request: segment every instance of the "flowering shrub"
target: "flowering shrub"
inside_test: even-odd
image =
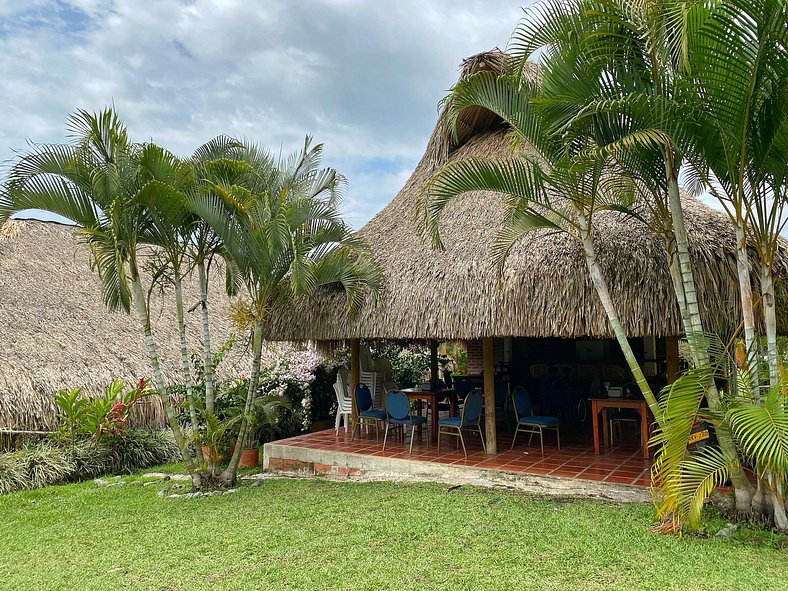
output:
[[[396,342],[369,342],[370,350],[375,358],[382,357],[387,359],[392,367],[392,376],[395,382],[401,387],[411,387],[419,383],[428,377],[430,361],[428,350],[422,345],[401,345]]]
[[[269,441],[295,435],[309,429],[313,422],[330,417],[335,400],[333,385],[335,381],[338,366],[335,360],[322,358],[315,350],[285,345],[266,344],[262,353],[256,406],[253,423],[255,431],[254,436],[244,444],[252,444],[252,440]],[[243,412],[251,372],[245,369],[232,378],[216,382],[214,406],[216,418],[224,424]],[[193,385],[193,394],[199,411],[204,409],[204,383],[200,380]],[[185,386],[178,384],[167,389],[172,397],[185,402]],[[184,425],[189,425],[189,413],[185,404],[181,404],[180,422]],[[215,369],[232,346],[232,341],[228,341],[220,356],[215,356]],[[231,429],[226,435],[224,445],[231,444],[237,429]],[[205,428],[203,413],[198,412],[201,430]],[[199,359],[194,359],[195,367],[202,367]],[[202,376],[201,368],[195,375]]]
[[[312,424],[312,386],[315,380],[316,371],[322,362],[321,357],[313,350],[308,349],[280,348],[268,347],[264,352],[260,378],[260,393],[273,395],[285,400],[289,407],[288,411],[283,412],[277,427],[282,428],[287,426],[291,428],[300,423],[301,430],[307,430]]]

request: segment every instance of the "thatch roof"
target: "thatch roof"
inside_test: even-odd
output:
[[[152,374],[136,316],[108,312],[102,302],[98,277],[90,270],[87,249],[74,240],[72,227],[49,222],[11,220],[0,231],[0,428],[51,429],[57,421],[51,394],[61,388],[81,387],[89,394],[99,393],[114,377],[131,381]],[[166,379],[180,383],[180,358],[173,300],[170,292],[164,296],[153,294],[151,301],[154,329]],[[211,297],[213,329],[212,343],[216,349],[232,333],[227,313],[228,301],[221,293],[224,277],[217,277]],[[188,343],[192,352],[199,353],[202,341],[199,311],[187,316]],[[144,422],[158,424],[164,420],[159,400],[148,398],[142,408]],[[188,308],[198,301],[197,289],[188,288],[184,302]],[[238,358],[244,347],[240,342],[230,356]]]
[[[370,246],[384,270],[383,303],[377,308],[370,300],[355,317],[345,318],[343,295],[337,290],[328,290],[295,308],[279,311],[268,325],[271,339],[294,340],[335,340],[347,338],[472,339],[489,336],[586,337],[613,338],[607,319],[591,283],[579,245],[566,235],[533,234],[519,242],[507,261],[503,285],[499,287],[497,271],[490,263],[490,247],[502,219],[501,199],[494,194],[481,192],[467,194],[453,201],[445,211],[440,226],[446,249],[438,252],[418,236],[415,222],[417,197],[440,164],[472,157],[490,158],[511,156],[505,129],[491,112],[463,112],[459,146],[448,141],[439,123],[419,164],[398,195],[358,233]],[[680,318],[668,270],[664,243],[637,223],[616,213],[595,217],[595,236],[599,257],[629,336],[681,334]],[[733,227],[725,215],[689,198],[685,207],[701,308],[708,329],[729,331],[740,319]],[[466,60],[463,72],[500,68],[502,53],[492,52]],[[788,257],[782,257],[781,269],[787,268]]]

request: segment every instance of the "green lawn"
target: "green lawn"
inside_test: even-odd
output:
[[[168,499],[155,496],[160,486],[103,488],[90,483],[55,487],[0,497],[0,588],[18,591],[28,589],[394,589],[661,589],[692,590],[788,589],[788,551],[766,544],[729,540],[666,537],[649,533],[651,507],[575,500],[553,500],[496,490],[468,487],[450,491],[445,484],[343,483],[319,480],[268,480],[258,487],[245,486],[235,495],[190,499]]]

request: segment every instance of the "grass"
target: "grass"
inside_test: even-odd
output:
[[[646,505],[622,505],[585,500],[547,499],[503,491],[469,487],[452,490],[444,484],[344,483],[315,479],[311,480],[267,480],[257,487],[245,486],[235,495],[189,499],[157,498],[159,486],[106,488],[87,483],[52,487],[0,497],[0,589],[165,589],[169,590],[216,589],[571,589],[782,590],[788,588],[788,550],[734,540],[665,537],[648,532],[652,509]]]

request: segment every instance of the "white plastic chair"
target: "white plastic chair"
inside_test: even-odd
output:
[[[345,431],[348,432],[350,416],[352,413],[352,399],[349,392],[347,384],[348,379],[347,375],[342,376],[348,372],[340,370],[337,375],[337,379],[334,385],[335,392],[337,400],[337,411],[335,423],[335,431],[337,434],[343,417],[344,417]]]

